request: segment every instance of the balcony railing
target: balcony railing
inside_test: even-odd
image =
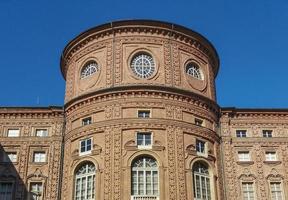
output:
[[[139,195],[135,196],[131,196],[131,200],[159,200],[159,197],[158,196],[154,196],[144,195],[146,196],[142,195],[144,196],[141,195],[137,196]]]

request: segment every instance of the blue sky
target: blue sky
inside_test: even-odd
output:
[[[250,108],[288,108],[288,93],[286,88],[288,84],[288,49],[288,0],[245,0],[241,1],[221,0],[149,0],[141,1],[131,0],[113,1],[87,0],[83,1],[75,0],[64,1],[56,0],[29,0],[25,1],[15,0],[0,0],[0,36],[1,40],[0,49],[0,67],[1,71],[0,86],[0,106],[36,106],[63,105],[64,97],[65,83],[61,75],[59,67],[59,61],[61,53],[66,44],[78,34],[92,27],[115,20],[126,19],[153,19],[176,23],[192,29],[207,37],[214,45],[220,57],[220,70],[216,81],[217,85],[217,97],[219,105],[225,107],[232,106]]]

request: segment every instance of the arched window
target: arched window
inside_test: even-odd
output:
[[[81,72],[81,79],[85,78],[97,72],[98,70],[99,72],[99,66],[96,61],[91,60],[91,61],[86,62],[86,63],[82,69]]]
[[[94,200],[95,196],[95,174],[96,172],[95,165],[91,163],[86,163],[82,165],[81,165],[75,173],[75,200]]]
[[[194,63],[188,63],[186,67],[186,73],[191,76],[197,79],[202,80],[203,80],[203,79],[200,67]]]
[[[131,64],[131,68],[134,74],[138,77],[144,79],[151,77],[154,73],[156,68],[155,63],[152,56],[150,54],[144,53],[139,53],[141,54],[136,54],[132,59]]]
[[[210,178],[207,164],[200,162],[196,162],[193,167],[194,188],[194,198],[197,200],[211,200],[211,199]]]
[[[131,184],[132,190],[132,200],[139,200],[137,199],[146,200],[157,200],[159,195],[159,181],[158,168],[157,163],[155,159],[150,157],[140,157],[133,162],[132,167],[132,180]]]

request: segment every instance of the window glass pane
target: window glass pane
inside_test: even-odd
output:
[[[8,137],[19,137],[20,131],[19,129],[8,129],[8,135],[7,133]]]

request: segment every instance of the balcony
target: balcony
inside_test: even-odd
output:
[[[159,200],[159,198],[160,197],[156,196],[150,195],[152,196],[148,195],[142,195],[144,196],[140,195],[136,195],[138,196],[131,196],[131,200]]]

